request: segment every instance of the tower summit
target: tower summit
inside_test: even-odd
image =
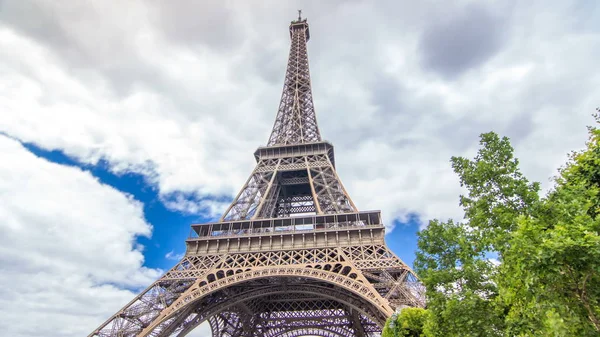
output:
[[[292,21],[289,28],[291,44],[282,94],[278,111],[271,135],[268,142],[268,146],[309,143],[321,141],[321,137],[317,123],[312,94],[307,49],[307,42],[310,37],[309,27],[306,19],[301,19],[301,11],[299,10],[298,20]]]
[[[333,146],[321,140],[313,104],[306,43],[309,39],[308,24],[299,11],[298,20],[292,21],[289,27],[291,46],[281,100],[271,135],[266,146],[258,148],[254,154],[257,164],[247,181],[219,221],[211,223],[192,224],[193,235],[186,240],[186,252],[182,260],[94,331],[90,336],[184,336],[204,321],[209,321],[213,336],[276,337],[290,337],[311,335],[331,337],[354,336],[374,336],[381,333],[385,320],[400,306],[423,306],[422,289],[411,269],[388,249],[384,240],[385,229],[379,211],[358,211],[336,173]]]

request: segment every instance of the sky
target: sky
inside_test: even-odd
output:
[[[549,190],[552,177],[571,151],[582,148],[600,95],[600,73],[596,62],[600,51],[600,8],[595,1],[428,1],[190,1],[56,1],[0,0],[0,253],[0,330],[11,336],[77,336],[86,335],[177,262],[183,252],[190,224],[217,219],[247,178],[254,165],[253,150],[266,144],[278,108],[289,47],[288,25],[301,8],[312,30],[308,46],[315,107],[322,137],[335,145],[337,173],[360,210],[381,210],[387,229],[387,243],[409,266],[413,263],[418,231],[432,219],[462,218],[457,196],[463,192],[449,162],[451,156],[473,156],[478,149],[478,135],[491,130],[510,138],[525,175]],[[207,336],[206,325],[194,330],[194,336]]]

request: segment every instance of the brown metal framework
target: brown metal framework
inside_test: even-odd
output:
[[[246,183],[218,222],[192,225],[193,234],[186,242],[187,252],[180,262],[89,335],[92,336],[184,336],[204,321],[208,321],[214,337],[243,336],[292,337],[308,335],[330,337],[353,336],[372,336],[380,333],[386,318],[399,306],[423,306],[422,288],[411,269],[385,246],[384,229],[379,211],[359,212],[344,188],[336,172],[333,145],[321,140],[312,99],[306,44],[309,38],[308,22],[300,17],[290,24],[291,47],[281,102],[268,146],[259,148],[255,153],[257,164]]]

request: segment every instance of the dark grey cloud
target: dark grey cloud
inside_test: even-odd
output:
[[[355,147],[359,143],[367,140],[391,142],[395,145],[406,144],[407,140],[403,137],[403,133],[411,128],[414,121],[419,119],[420,111],[408,108],[407,103],[409,91],[405,88],[403,83],[395,77],[376,71],[364,77],[364,83],[359,80],[350,86],[361,86],[367,92],[365,105],[358,106],[345,91],[336,91],[323,98],[330,102],[335,102],[335,105],[327,105],[322,109],[317,103],[317,113],[323,136],[332,141],[342,149]],[[313,88],[314,93],[319,100],[324,94],[320,88]],[[344,86],[345,81],[339,81],[338,85]],[[345,65],[343,69],[348,70],[349,65]]]
[[[456,154],[462,153],[477,144],[479,139],[479,135],[486,132],[493,131],[491,124],[483,121],[472,118],[472,116],[466,116],[453,119],[446,119],[443,123],[436,127],[435,137],[442,139],[447,143],[451,145]],[[449,160],[450,156],[446,159]]]
[[[128,31],[126,19],[127,15],[114,19],[114,24],[108,20],[105,13],[94,8],[69,2],[23,0],[21,1],[0,1],[0,25],[8,28],[33,40],[43,46],[67,68],[80,79],[95,78],[91,73],[97,73],[108,83],[113,93],[118,97],[125,97],[139,90],[143,89],[178,97],[177,102],[195,101],[197,97],[187,97],[178,91],[179,84],[147,61],[143,52],[136,46],[135,31]],[[210,49],[220,54],[230,52],[231,47],[242,45],[242,33],[238,26],[239,21],[230,8],[222,4],[190,1],[166,2],[158,1],[147,8],[147,17],[158,24],[153,25],[154,32],[164,37],[163,48],[168,49],[175,45],[192,49],[198,54]],[[208,64],[198,64],[197,67],[212,67]],[[98,34],[98,30],[105,31]]]
[[[0,25],[3,25],[32,38],[38,42],[48,47],[55,47],[66,52],[71,51],[73,42],[70,38],[67,31],[63,27],[59,18],[54,11],[50,11],[47,7],[42,4],[31,1],[24,0],[22,1],[0,1]]]
[[[156,11],[155,19],[161,28],[160,31],[169,41],[183,44],[187,46],[194,44],[205,46],[219,50],[225,50],[234,49],[239,46],[245,34],[238,21],[232,3],[217,1],[196,1],[192,0],[170,1],[160,1],[155,1]]]
[[[534,128],[533,115],[529,113],[523,113],[515,116],[510,120],[505,130],[504,135],[508,136],[512,140],[513,145],[517,145],[524,140],[533,132]]]
[[[505,43],[507,35],[507,19],[503,16],[496,14],[482,5],[477,4],[466,7],[457,14],[446,17],[426,28],[420,39],[420,49],[423,66],[430,69],[448,79],[452,79],[472,68],[480,66],[496,54]]]
[[[402,95],[406,92],[399,81],[395,78],[381,74],[370,88],[371,90],[371,101],[378,107],[378,111],[383,114],[395,115],[401,112],[402,104]]]
[[[67,2],[59,3],[23,0],[0,2],[0,24],[28,37],[43,46],[55,56],[66,68],[84,81],[91,71],[101,73],[103,78],[109,83],[114,93],[121,97],[130,94],[137,86],[146,84],[157,87],[164,87],[164,80],[158,72],[140,58],[135,49],[125,36],[113,35],[111,39],[103,39],[95,46],[90,35],[87,41],[77,37],[78,30],[92,31],[102,29],[98,23],[101,18],[92,8],[72,4]]]
[[[267,82],[274,85],[283,86],[283,80],[284,80],[287,63],[286,61],[288,57],[289,52],[287,48],[277,48],[257,45],[248,57],[248,62],[239,65],[240,68],[247,68],[250,64],[254,66],[256,74],[254,75],[258,76]]]

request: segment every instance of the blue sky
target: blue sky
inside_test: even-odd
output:
[[[137,242],[144,246],[144,266],[166,270],[175,265],[181,255],[185,253],[185,239],[190,235],[190,224],[216,221],[216,218],[208,218],[201,215],[191,215],[167,208],[162,202],[157,189],[145,176],[137,173],[130,173],[116,174],[111,171],[106,163],[102,161],[96,165],[84,164],[66,155],[61,150],[47,151],[33,144],[24,144],[27,149],[37,156],[49,161],[59,164],[78,167],[89,172],[103,184],[109,185],[122,192],[131,195],[137,200],[143,203],[144,218],[153,226],[152,238],[138,237]],[[389,248],[407,264],[412,267],[415,256],[414,254],[417,246],[417,232],[419,228],[419,218],[414,215],[408,217],[409,222],[403,223],[397,220],[394,221],[395,229],[385,237]],[[253,160],[252,154],[248,154],[248,161]]]

